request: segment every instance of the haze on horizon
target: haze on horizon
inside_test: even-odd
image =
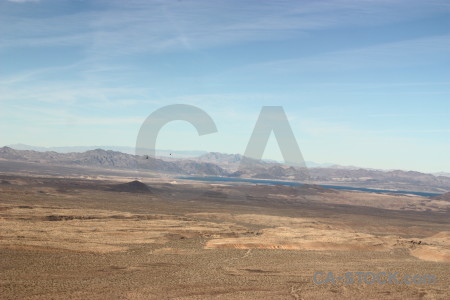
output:
[[[383,169],[398,169],[428,172],[450,171],[450,39],[450,4],[446,1],[240,1],[108,1],[0,0],[0,146],[19,143],[37,146],[76,146],[109,145],[134,147],[141,124],[150,113],[166,105],[178,103],[194,105],[206,111],[216,123],[219,132],[199,137],[191,125],[178,121],[165,126],[159,136],[157,149],[197,150],[243,154],[262,106],[280,105],[284,108],[305,160]],[[264,158],[282,160],[277,144],[272,136]]]

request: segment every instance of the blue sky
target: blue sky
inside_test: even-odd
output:
[[[68,146],[101,145],[134,146],[141,123],[149,114],[165,105],[178,103],[195,105],[206,111],[216,122],[218,133],[198,137],[191,125],[178,121],[168,124],[161,132],[156,146],[163,149],[216,151],[243,154],[262,106],[282,105],[306,160],[376,168],[415,170],[429,172],[450,171],[450,3],[446,1],[373,1],[369,0],[321,1],[56,1],[0,0],[0,145],[22,143],[40,146]],[[281,160],[280,152],[273,136],[263,157]]]

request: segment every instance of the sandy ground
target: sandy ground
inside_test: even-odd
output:
[[[148,194],[124,188],[124,192],[116,189],[120,181],[0,176],[0,299],[343,299],[449,299],[450,249],[449,202],[418,197],[326,190],[314,187],[295,188],[274,186],[234,185],[210,185],[205,192],[205,185],[153,181]],[[317,285],[313,280],[314,272],[333,272],[336,276],[357,271],[372,272],[397,272],[401,275],[436,275],[437,283],[405,284],[330,283]]]

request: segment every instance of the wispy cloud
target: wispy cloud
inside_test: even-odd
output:
[[[326,72],[328,73],[362,69],[377,69],[388,68],[393,69],[408,66],[427,65],[430,58],[434,58],[437,55],[446,56],[450,48],[450,35],[438,36],[408,40],[397,42],[385,43],[364,47],[318,54],[299,58],[270,61],[261,63],[252,64],[228,70],[221,75],[227,76],[228,72],[244,76],[248,73],[257,74],[273,74],[302,73],[306,74]],[[417,60],[417,57],[423,57],[423,60]],[[440,84],[449,84],[442,81]]]
[[[34,2],[38,2],[41,0],[7,0],[8,2],[19,3]]]
[[[73,110],[69,108],[59,107],[47,107],[33,106],[27,107],[11,106],[7,113],[16,117],[18,120],[25,119],[32,121],[36,124],[48,126],[70,125],[85,126],[110,126],[112,127],[128,125],[141,125],[145,119],[143,116],[102,116],[98,115],[92,116],[88,116],[83,112]]]
[[[326,28],[345,26],[368,26],[396,21],[404,15],[411,17],[450,9],[445,1],[434,1],[425,5],[422,1],[348,1],[259,1],[254,3],[229,1],[210,2],[198,1],[109,1],[104,10],[83,12],[67,15],[56,15],[43,18],[37,18],[5,16],[0,24],[9,30],[4,30],[0,46],[5,47],[18,46],[79,45],[86,48],[91,55],[108,57],[136,53],[186,50],[191,51],[239,42],[262,41],[293,38]],[[406,8],[411,14],[399,14],[395,11]]]
[[[368,115],[369,117],[380,118],[422,118],[423,116],[423,114],[418,114],[420,113],[415,114],[395,113],[385,113],[381,114],[372,114]],[[429,114],[426,116],[431,117],[449,117],[450,119],[450,113],[441,113],[439,114]]]

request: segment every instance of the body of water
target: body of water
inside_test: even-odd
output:
[[[227,177],[212,177],[190,176],[185,177],[179,177],[179,179],[215,182],[241,182],[258,184],[277,185],[296,186],[300,186],[304,185],[303,183],[284,181],[271,180],[257,179],[233,178]],[[387,190],[377,189],[363,188],[329,185],[318,185],[322,187],[342,190],[361,191],[365,192],[382,193],[405,194],[410,194],[427,197],[436,196],[441,194],[437,193],[422,192],[408,191]]]

